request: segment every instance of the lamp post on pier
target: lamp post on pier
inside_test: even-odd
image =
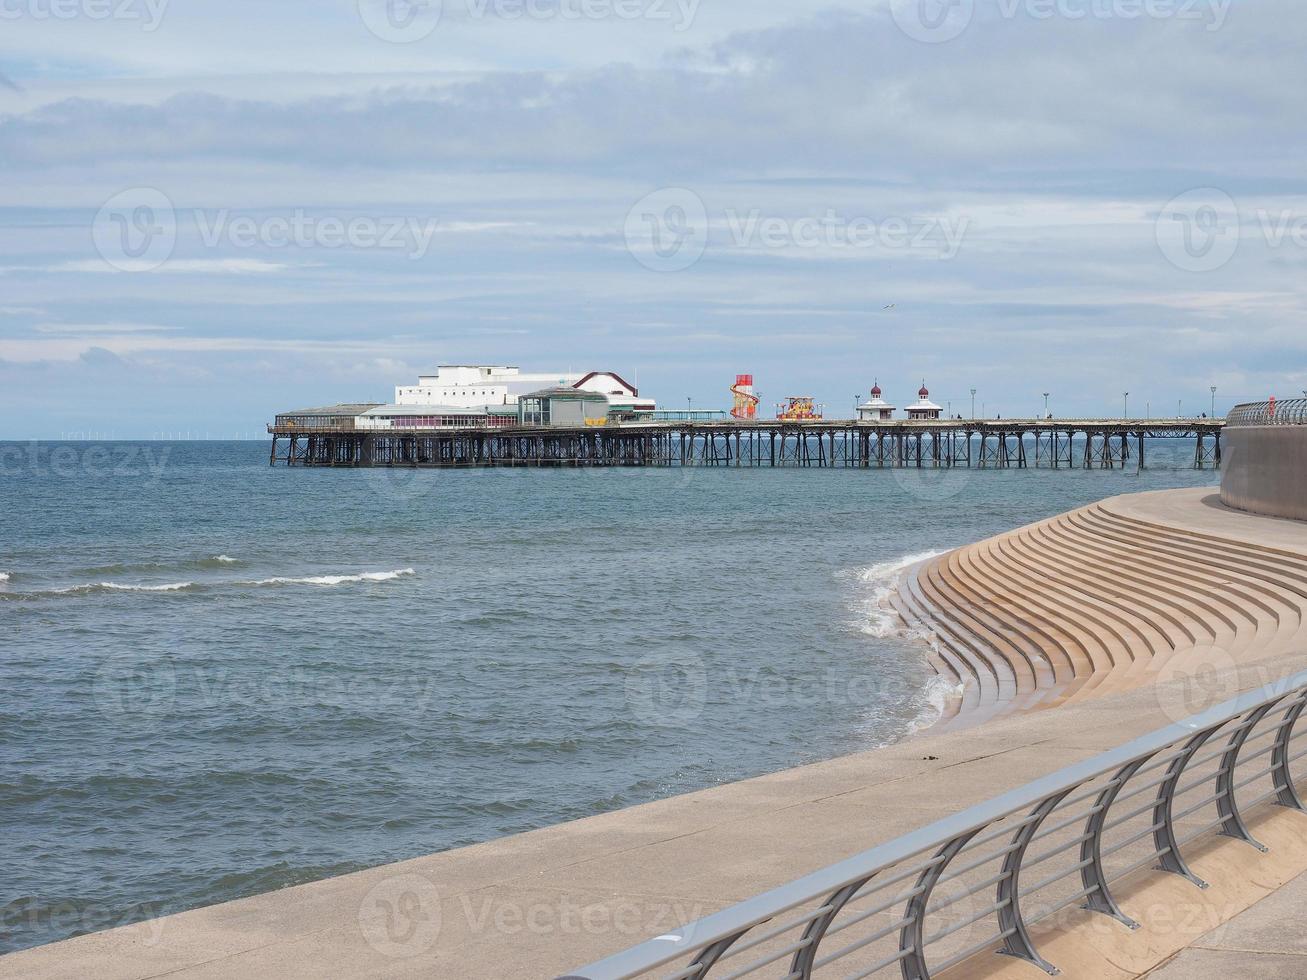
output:
[[[1049,402],[1050,392],[1043,392],[1044,404],[1044,415],[1046,419],[1049,415]]]
[[[975,397],[978,390],[974,387],[970,388],[971,404],[971,418],[974,420],[976,416],[975,413]]]
[[[1129,419],[1128,410],[1128,401],[1129,391],[1123,393],[1123,419]]]
[[[1215,418],[1215,395],[1217,390],[1217,386],[1213,385],[1209,388],[1211,395],[1211,413],[1210,417]]]

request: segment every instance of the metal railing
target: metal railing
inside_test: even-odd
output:
[[[278,418],[274,423],[268,425],[268,432],[295,433],[352,433],[358,430],[352,419],[342,421],[326,419],[321,420],[287,419]]]
[[[1240,404],[1234,407],[1227,416],[1227,425],[1238,426],[1288,424],[1307,424],[1307,398],[1294,398],[1282,400],[1276,400],[1273,406],[1270,401]]]
[[[1244,815],[1263,803],[1303,810],[1289,767],[1307,751],[1294,729],[1307,704],[1306,672],[1246,693],[1189,718],[644,943],[575,971],[568,980],[612,980],[648,976],[671,980],[765,976],[804,980],[830,967],[849,980],[881,974],[921,980],[988,950],[1022,958],[1053,974],[1058,970],[1041,956],[1029,930],[1042,919],[1083,908],[1137,928],[1116,902],[1111,886],[1152,866],[1206,887],[1185,861],[1185,846],[1219,832],[1266,851],[1250,834]]]

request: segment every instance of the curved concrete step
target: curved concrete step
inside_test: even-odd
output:
[[[1242,556],[1233,551],[1219,557],[1203,549],[1183,548],[1167,539],[1154,537],[1150,542],[1150,550],[1158,559],[1171,562],[1195,578],[1227,591],[1248,610],[1257,610],[1275,624],[1269,640],[1275,642],[1294,636],[1302,626],[1302,604],[1307,597],[1307,590],[1294,576],[1280,571],[1268,572],[1248,567]],[[1135,532],[1104,519],[1103,512],[1090,509],[1079,516],[1086,524],[1096,527],[1104,540],[1117,541],[1124,547],[1130,543]],[[1259,642],[1269,638],[1259,630]],[[1302,571],[1307,575],[1307,565]]]
[[[1307,624],[1307,555],[1234,538],[1228,539],[1122,513],[1126,505],[1100,502],[960,548],[922,563],[905,576],[893,603],[907,625],[922,631],[932,645],[931,662],[942,676],[963,688],[956,710],[943,723],[964,724],[986,717],[1130,689],[1148,681],[1169,661],[1217,649],[1238,660],[1254,660],[1299,641]]]

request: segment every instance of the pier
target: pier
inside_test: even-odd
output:
[[[429,428],[361,429],[349,418],[325,409],[279,415],[267,429],[272,437],[269,465],[324,467],[417,467],[440,468],[503,467],[746,467],[885,468],[1114,469],[1145,466],[1149,439],[1193,439],[1195,468],[1220,468],[1222,419],[1045,419],[833,420],[791,421],[627,422],[580,426],[434,425]]]

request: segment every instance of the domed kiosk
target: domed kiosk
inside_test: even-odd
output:
[[[940,419],[943,408],[929,400],[929,392],[923,379],[922,385],[918,392],[919,401],[906,407],[906,411],[909,419],[920,420]]]

